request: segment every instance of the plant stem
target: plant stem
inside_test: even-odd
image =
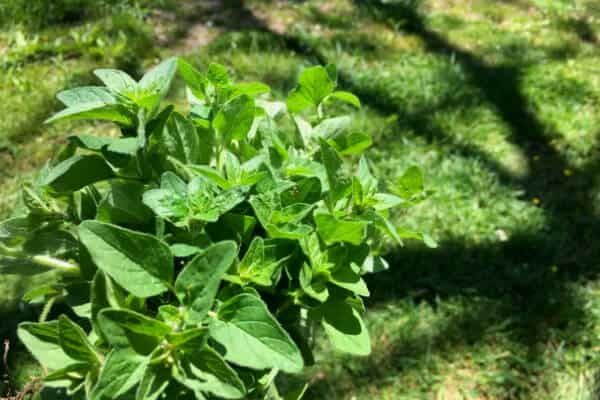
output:
[[[79,273],[79,266],[75,264],[56,258],[50,256],[42,255],[35,255],[30,258],[31,261],[39,265],[71,273]]]
[[[0,254],[14,258],[28,258],[32,262],[36,264],[50,268],[57,269],[66,272],[78,274],[80,270],[78,265],[73,263],[68,262],[57,258],[45,255],[36,255],[29,257],[20,250],[8,247],[1,243],[0,244]]]
[[[216,168],[218,173],[221,173],[221,151],[222,153],[221,145],[217,143],[215,151],[215,156]]]
[[[278,390],[276,386],[275,379],[279,372],[279,370],[275,368],[270,371],[268,377],[267,376],[268,381],[266,382],[264,386],[266,390],[264,396],[264,400],[280,400],[281,398],[279,394]]]
[[[58,297],[52,297],[45,303],[38,320],[38,322],[45,322],[49,314],[51,309],[55,302],[57,298]]]
[[[2,243],[0,243],[0,254],[13,257],[18,255],[21,254],[21,251],[17,249],[7,246]]]
[[[279,393],[276,385],[274,381],[269,386],[266,395],[266,399],[271,400],[281,400],[281,397]]]

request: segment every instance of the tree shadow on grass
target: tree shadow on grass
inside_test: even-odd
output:
[[[466,388],[477,384],[482,375],[511,376],[517,379],[495,384],[493,388],[481,387],[486,397],[496,398],[487,389],[502,393],[503,398],[526,398],[534,386],[528,387],[531,377],[546,368],[543,361],[549,346],[554,350],[558,350],[558,345],[548,344],[549,331],[560,331],[562,337],[579,338],[586,327],[585,321],[589,316],[584,310],[583,301],[574,292],[558,289],[551,300],[541,298],[542,294],[517,301],[513,299],[514,293],[508,292],[491,300],[474,293],[446,297],[430,303],[435,310],[435,318],[428,310],[413,305],[409,316],[401,314],[402,326],[384,331],[386,336],[372,338],[375,347],[371,356],[360,360],[324,360],[327,370],[333,372],[315,381],[309,390],[309,399],[340,398],[366,387],[376,388],[389,385],[391,376],[406,375],[401,384],[409,384],[420,377],[433,382],[455,373],[454,368],[474,369],[472,379],[461,383]],[[400,316],[397,311],[388,316],[390,325]],[[552,301],[552,319],[548,318],[549,306]],[[422,388],[432,395],[433,386]],[[413,302],[422,304],[418,297]],[[553,281],[552,286],[562,285]],[[407,301],[405,296],[401,301]]]
[[[527,196],[543,199],[544,205],[543,209],[548,218],[547,231],[564,232],[565,241],[574,244],[579,251],[570,257],[572,263],[583,267],[582,273],[589,269],[591,258],[590,249],[595,254],[599,251],[594,240],[593,236],[583,237],[583,229],[597,230],[597,217],[590,200],[595,181],[600,172],[600,162],[591,163],[582,167],[571,164],[550,142],[554,135],[553,128],[542,123],[533,111],[533,107],[522,92],[522,69],[512,66],[487,64],[471,52],[455,46],[439,34],[427,28],[422,17],[414,9],[371,1],[356,1],[384,12],[387,18],[401,18],[405,23],[401,25],[403,31],[420,36],[429,52],[450,55],[460,65],[466,73],[469,84],[479,89],[485,101],[495,109],[496,113],[510,129],[508,139],[524,153],[528,161],[529,171],[524,177],[512,176],[494,166],[490,159],[487,165],[503,179],[505,184],[524,190]],[[431,137],[443,137],[448,135],[431,126],[432,122],[425,113],[414,120],[416,133],[424,132]],[[547,257],[548,246],[536,246],[527,253],[528,260],[541,261],[562,261],[559,249],[553,249],[554,257]],[[510,244],[518,245],[522,238],[513,238]],[[565,175],[565,170],[574,177],[569,179]],[[582,239],[592,239],[592,242],[582,243]],[[379,98],[385,103],[386,98],[380,94]],[[557,237],[549,237],[553,243]],[[371,97],[367,92],[367,101]],[[485,155],[477,154],[485,159]]]

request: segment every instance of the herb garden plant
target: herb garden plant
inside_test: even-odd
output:
[[[281,398],[274,384],[278,372],[294,374],[313,362],[313,332],[321,327],[334,348],[355,355],[368,355],[371,350],[369,335],[362,318],[363,298],[370,295],[362,275],[388,268],[380,254],[386,242],[420,235],[396,229],[388,220],[389,208],[410,205],[424,197],[421,174],[413,167],[401,178],[395,194],[381,193],[367,159],[359,155],[372,143],[368,135],[354,130],[351,118],[337,112],[361,105],[353,94],[336,90],[337,75],[334,66],[305,68],[286,103],[267,100],[269,88],[261,83],[234,83],[223,66],[212,63],[203,74],[181,59],[168,59],[147,73],[139,82],[119,70],[102,69],[94,72],[105,86],[80,87],[62,92],[57,97],[66,107],[48,121],[95,119],[115,122],[120,129],[121,137],[76,135],[22,192],[27,213],[0,223],[0,252],[5,263],[57,271],[57,279],[24,295],[27,301],[44,304],[39,322],[23,322],[18,329],[18,337],[45,369],[45,386],[65,388],[70,397],[85,399],[300,399],[305,388]],[[189,108],[183,113],[161,104],[176,73],[184,80]],[[72,310],[51,321],[53,304]]]

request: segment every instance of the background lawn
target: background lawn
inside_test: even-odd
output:
[[[20,184],[60,148],[67,136],[77,133],[112,134],[115,128],[101,123],[62,123],[48,127],[41,123],[59,107],[53,95],[63,88],[95,82],[91,70],[101,66],[121,67],[136,77],[160,59],[177,53],[201,68],[211,61],[225,64],[239,80],[261,80],[273,87],[275,97],[283,97],[292,88],[302,67],[335,61],[340,71],[342,86],[358,95],[364,104],[356,122],[375,139],[369,154],[388,187],[412,164],[421,167],[434,194],[418,207],[394,217],[398,226],[426,231],[440,244],[435,250],[410,241],[404,248],[389,248],[390,271],[369,277],[370,292],[368,322],[374,346],[372,357],[358,359],[335,354],[323,340],[318,363],[300,378],[310,380],[309,399],[597,399],[600,386],[600,3],[596,0],[382,0],[238,1],[112,0],[112,6],[39,19],[0,15],[0,144],[0,216],[5,217],[18,208]],[[24,306],[19,300],[23,292],[47,276],[21,277],[7,274],[0,281],[1,335],[10,339],[9,372],[13,384],[20,387],[41,372],[13,338],[17,321],[35,317],[41,310]]]

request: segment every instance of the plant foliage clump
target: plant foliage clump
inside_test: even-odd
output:
[[[367,159],[360,154],[372,143],[368,135],[352,130],[352,119],[337,112],[361,105],[353,94],[336,90],[337,78],[334,66],[306,68],[286,102],[268,100],[269,87],[261,83],[234,83],[224,66],[212,63],[203,74],[181,59],[168,59],[148,72],[139,82],[119,70],[103,69],[94,72],[104,85],[73,88],[57,95],[65,107],[48,121],[92,119],[115,122],[122,136],[72,136],[63,151],[41,171],[36,180],[24,188],[23,197],[28,213],[0,223],[0,254],[23,270],[57,270],[57,279],[24,295],[27,301],[45,305],[39,322],[23,322],[18,329],[19,338],[46,370],[45,386],[65,388],[73,398],[100,399],[214,398],[235,399],[280,398],[273,382],[278,372],[296,374],[313,361],[311,337],[320,325],[334,348],[350,354],[369,355],[372,347],[363,319],[363,298],[370,295],[362,275],[388,268],[380,254],[388,239],[397,242],[418,234],[398,230],[388,221],[389,208],[410,206],[425,195],[419,170],[411,169],[401,178],[396,194],[381,193]],[[176,73],[184,80],[189,107],[185,113],[175,111],[173,105],[160,108]],[[56,302],[70,306],[70,311],[54,320],[46,320]],[[285,398],[302,398],[303,388]]]

